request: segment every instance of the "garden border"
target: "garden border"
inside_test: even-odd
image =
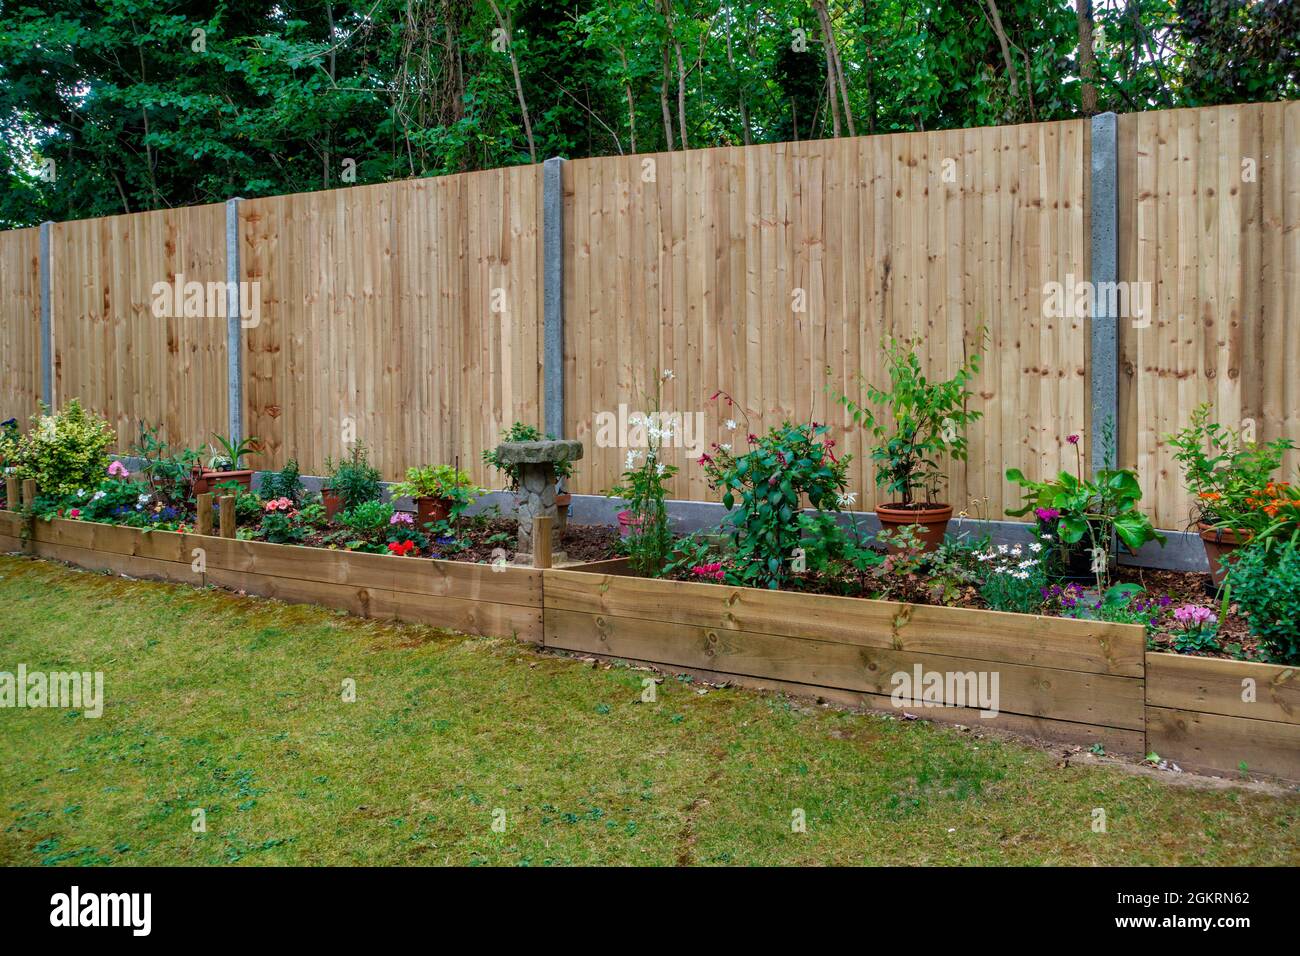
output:
[[[908,702],[903,708],[927,719],[993,728],[1135,755],[1153,752],[1190,770],[1233,775],[1244,761],[1248,772],[1300,782],[1300,668],[1147,651],[1141,626],[635,577],[621,559],[545,570],[346,552],[60,519],[46,521],[0,510],[0,551],[23,551],[82,567],[201,586],[212,584],[295,603],[315,603],[374,619],[412,621],[487,636],[512,636],[551,648],[654,665],[661,669],[893,713],[890,674],[920,666],[929,672],[999,672],[1001,713],[989,720],[970,708],[934,708]],[[1243,680],[1253,680],[1254,701],[1243,700]]]

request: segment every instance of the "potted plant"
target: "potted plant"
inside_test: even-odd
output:
[[[567,520],[572,496],[565,489],[573,471],[573,461],[555,462],[555,469],[557,489],[555,500],[557,510],[556,533],[561,535],[567,527]],[[517,494],[519,490],[519,465],[501,462],[495,447],[482,451],[482,460],[491,467],[505,474],[507,481],[506,490]],[[516,422],[502,433],[502,442],[554,441],[555,437],[549,433],[544,434],[536,427],[520,422]]]
[[[1007,515],[1021,517],[1033,511],[1040,530],[1049,536],[1061,555],[1066,579],[1094,580],[1099,590],[1105,590],[1114,564],[1112,539],[1117,538],[1133,553],[1149,541],[1165,542],[1165,537],[1155,530],[1149,518],[1137,506],[1141,498],[1141,489],[1136,472],[1130,469],[1100,469],[1092,479],[1083,478],[1079,435],[1069,435],[1067,441],[1076,448],[1076,474],[1063,470],[1055,478],[1045,481],[1027,479],[1019,469],[1008,469],[1005,477],[1026,489],[1023,508],[1006,510]]]
[[[1177,450],[1175,457],[1182,468],[1186,487],[1193,496],[1193,521],[1203,542],[1215,589],[1226,579],[1228,567],[1235,559],[1235,551],[1249,539],[1250,516],[1256,509],[1252,502],[1261,498],[1269,488],[1286,452],[1297,447],[1290,439],[1280,438],[1262,445],[1244,439],[1241,431],[1210,420],[1211,406],[1207,402],[1194,409],[1187,427],[1164,438]]]
[[[946,479],[937,463],[942,456],[959,461],[967,459],[966,427],[982,415],[965,407],[973,393],[966,386],[979,372],[980,356],[976,351],[951,379],[931,382],[924,374],[916,349],[919,342],[908,345],[890,337],[883,347],[891,386],[886,390],[869,384],[858,374],[867,400],[859,402],[841,393],[836,399],[850,413],[855,423],[866,428],[877,441],[870,455],[875,464],[875,482],[892,500],[877,506],[876,515],[885,531],[915,525],[924,551],[933,551],[943,542],[953,506],[937,501],[939,485]],[[886,406],[887,414],[876,414],[868,404]]]
[[[363,442],[356,442],[347,457],[336,463],[330,458],[326,458],[326,471],[329,477],[328,482],[322,489],[322,498],[327,520],[332,520],[343,511],[352,509],[363,503],[380,500],[382,493],[382,485],[380,472],[370,464],[367,450]]]
[[[409,496],[414,500],[417,510],[417,526],[424,529],[430,524],[447,521],[454,516],[458,516],[483,491],[474,485],[468,474],[450,465],[435,465],[422,468],[407,469],[405,481],[394,485],[391,490],[394,497]]]
[[[250,489],[253,470],[240,468],[244,456],[257,453],[259,439],[254,437],[242,439],[237,444],[230,438],[214,434],[214,438],[220,446],[220,452],[208,447],[213,453],[208,459],[206,467],[201,463],[194,465],[191,474],[191,493],[195,496],[209,492],[219,484],[236,484],[246,492]]]

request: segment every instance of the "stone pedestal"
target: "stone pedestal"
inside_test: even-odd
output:
[[[537,516],[548,516],[555,520],[557,513],[555,502],[556,464],[583,458],[583,445],[574,439],[530,442],[510,442],[499,445],[497,451],[503,464],[517,465],[519,470],[519,482],[517,562],[531,563],[533,548],[532,536],[533,518]],[[553,549],[552,559],[557,563],[565,560],[564,552]],[[558,522],[552,521],[553,529]]]

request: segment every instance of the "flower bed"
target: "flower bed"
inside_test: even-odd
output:
[[[540,644],[542,636],[540,572],[531,568],[434,560],[414,561],[393,556],[274,544],[168,531],[156,531],[67,519],[33,520],[12,512],[0,512],[0,550],[21,550],[86,568],[202,586],[215,585],[295,603],[315,603],[370,618],[404,620],[489,636],[510,636]],[[25,537],[22,524],[30,523]]]
[[[545,572],[543,581],[545,646],[648,663],[667,670],[828,699],[837,703],[975,726],[987,726],[1134,755],[1152,755],[1192,770],[1232,774],[1243,771],[1300,782],[1300,671],[1291,667],[1145,651],[1146,635],[1141,626],[636,577],[623,562],[605,562]],[[981,717],[979,707],[907,692],[919,667],[921,675],[998,675],[997,716]],[[1257,689],[1255,701],[1242,701],[1243,680]]]

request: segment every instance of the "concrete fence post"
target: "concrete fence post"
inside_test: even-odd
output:
[[[544,416],[543,431],[558,439],[565,438],[564,397],[563,218],[562,158],[548,158],[543,165],[543,293],[544,325],[543,336]]]
[[[239,240],[239,207],[241,199],[237,197],[225,201],[226,274],[226,303],[228,362],[228,431],[231,442],[237,445],[243,436],[242,403],[242,330],[239,287],[241,275]]]
[[[1091,358],[1089,366],[1090,409],[1090,458],[1093,471],[1115,467],[1115,451],[1118,447],[1120,423],[1118,416],[1119,318],[1109,306],[1119,301],[1119,297],[1099,294],[1103,283],[1116,283],[1118,276],[1117,245],[1118,236],[1117,117],[1112,111],[1091,117],[1091,182],[1090,203],[1091,225],[1090,244],[1091,280],[1094,290],[1090,332]],[[1109,455],[1100,438],[1109,420],[1114,441]]]

